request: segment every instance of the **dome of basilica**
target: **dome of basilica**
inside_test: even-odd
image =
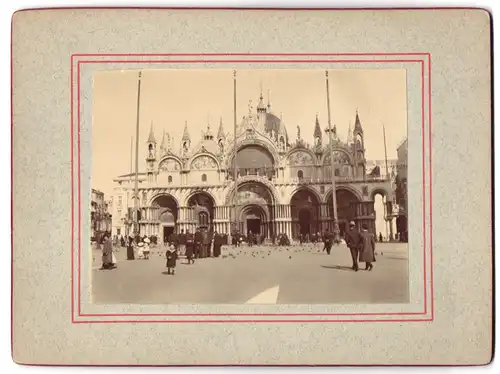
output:
[[[281,119],[279,118],[275,115],[269,112],[267,114],[266,112],[266,117],[264,126],[265,130],[267,133],[271,133],[273,130],[276,135],[280,133],[282,130],[285,134],[287,144],[288,142],[288,136],[285,125],[283,124],[282,123]]]

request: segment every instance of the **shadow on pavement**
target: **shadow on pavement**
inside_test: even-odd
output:
[[[332,266],[321,265],[321,267],[326,268],[338,270],[347,271],[353,271],[351,267],[345,266],[332,265]]]

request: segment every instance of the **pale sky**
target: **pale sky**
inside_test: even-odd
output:
[[[143,70],[141,86],[139,152],[139,171],[144,170],[148,135],[152,122],[157,143],[159,149],[164,130],[174,137],[175,149],[179,149],[184,125],[187,120],[193,146],[197,144],[209,121],[215,136],[221,117],[226,132],[233,132],[233,70],[223,69],[164,69],[160,70]],[[329,71],[331,114],[332,127],[336,123],[338,136],[346,140],[349,124],[353,128],[357,108],[364,131],[366,154],[367,160],[384,160],[383,127],[385,124],[388,159],[397,159],[397,147],[407,135],[406,73],[405,69],[336,69]],[[106,199],[112,194],[113,178],[130,172],[131,137],[135,135],[137,108],[137,91],[138,71],[132,70],[97,72],[94,77],[93,98],[92,154],[92,187],[104,191]],[[279,69],[255,70],[237,70],[237,112],[238,124],[248,112],[249,99],[255,109],[258,103],[261,85],[266,106],[270,92],[271,110],[278,117],[282,114],[291,142],[295,141],[299,124],[303,139],[312,143],[315,118],[317,113],[323,130],[328,126],[325,71],[317,69]],[[325,143],[328,135],[323,133]]]

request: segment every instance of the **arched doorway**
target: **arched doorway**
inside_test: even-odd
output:
[[[375,234],[378,241],[391,241],[394,239],[393,234],[393,224],[392,219],[388,216],[393,212],[388,210],[388,205],[392,204],[388,202],[388,196],[387,192],[383,189],[377,189],[372,192],[371,196],[373,201],[374,215],[374,225],[373,229]],[[392,210],[392,205],[390,207]]]
[[[237,173],[239,177],[250,175],[254,175],[266,177],[271,180],[275,172],[275,168],[273,156],[265,147],[258,145],[246,145],[238,150],[236,160]],[[234,157],[230,171],[234,170]]]
[[[316,194],[312,191],[308,189],[302,189],[293,194],[290,203],[291,207],[292,227],[292,238],[298,238],[301,233],[304,236],[313,234],[321,231],[319,218],[320,216],[320,202]]]
[[[269,220],[266,208],[258,205],[251,204],[243,207],[240,212],[240,220],[243,225],[243,230],[246,235],[250,234],[250,232],[255,235],[266,234],[266,226]]]
[[[311,230],[312,222],[311,211],[305,208],[301,208],[299,212],[299,218],[298,216],[299,224],[299,234],[304,236],[312,234]]]
[[[176,199],[172,196],[167,194],[163,194],[155,198],[152,203],[152,206],[158,208],[160,225],[159,240],[163,240],[164,244],[168,240],[169,236],[175,231],[177,219],[178,219],[178,205]]]
[[[343,237],[345,232],[348,228],[349,221],[355,220],[356,216],[356,204],[360,201],[356,195],[351,191],[347,189],[339,188],[336,191],[337,211],[337,215],[339,228],[340,232],[340,236]],[[327,201],[328,207],[329,219],[327,222],[327,226],[329,231],[333,231],[333,216],[334,218],[333,209],[332,194],[330,190]]]
[[[212,230],[214,217],[215,206],[215,202],[211,195],[203,191],[199,191],[190,196],[187,203],[188,207],[192,208],[194,211],[196,219],[196,226],[203,230]]]
[[[254,233],[258,233],[269,239],[273,234],[275,230],[273,224],[273,218],[274,198],[273,194],[267,186],[257,181],[248,181],[238,185],[236,197],[234,197],[234,191],[228,198],[228,204],[236,204],[238,221],[236,229],[242,234],[247,235],[250,230]]]

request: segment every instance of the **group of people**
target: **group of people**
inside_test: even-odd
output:
[[[345,238],[346,243],[350,251],[353,263],[352,268],[355,272],[359,270],[358,262],[365,262],[366,265],[365,270],[371,271],[373,268],[373,262],[375,262],[375,235],[369,232],[367,226],[363,224],[361,232],[357,229],[355,224],[352,220],[349,225],[349,230],[346,231]]]
[[[195,259],[221,256],[221,246],[227,243],[227,237],[216,231],[212,232],[198,228],[194,233],[182,230],[179,234],[173,233],[163,241],[168,246],[165,255],[167,261],[166,266],[168,270],[166,274],[175,274],[176,263],[180,254],[185,255],[188,264],[194,264]],[[359,271],[359,262],[366,262],[366,270],[372,270],[375,260],[375,235],[369,232],[367,226],[363,224],[361,232],[356,228],[356,224],[352,220],[349,225],[349,229],[345,233],[345,241],[350,251],[352,259],[352,270]],[[127,237],[127,260],[142,259],[150,260],[150,246],[151,240],[145,235],[144,237]],[[113,269],[118,266],[113,251],[113,244],[108,234],[104,234],[101,240],[102,250],[102,269]],[[324,245],[323,250],[330,254],[335,241],[333,233],[326,229],[322,237],[319,233],[311,238],[306,238],[307,241],[312,239],[314,243],[323,241]],[[273,239],[274,244],[283,245],[290,245],[290,240],[286,234],[281,234]],[[249,232],[248,246],[262,242],[256,236]],[[233,244],[238,247],[243,240],[243,236],[232,235],[235,240]]]
[[[174,232],[167,238],[165,242],[168,243],[169,248],[173,246],[178,252],[185,254],[189,264],[194,263],[195,259],[210,257],[219,257],[221,254],[221,247],[227,239],[216,231],[212,232],[207,230],[202,230],[198,227],[195,232],[191,234],[190,230],[182,231],[178,234]]]

